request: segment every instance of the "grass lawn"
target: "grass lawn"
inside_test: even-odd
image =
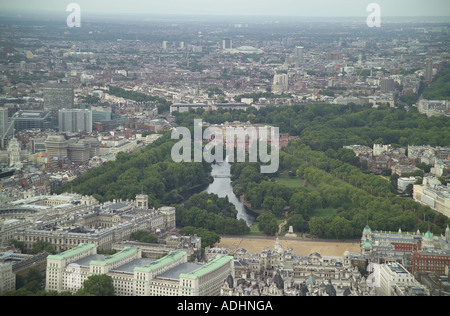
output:
[[[314,210],[311,216],[312,217],[331,217],[337,213],[337,211],[336,209],[328,208],[324,208],[322,209],[318,209]]]
[[[288,187],[294,188],[298,187],[302,187],[303,185],[304,180],[296,177],[295,178],[287,177],[277,177],[273,179],[276,181],[274,182],[282,184]]]

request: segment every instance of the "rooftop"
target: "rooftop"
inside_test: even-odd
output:
[[[78,247],[70,249],[64,252],[54,255],[50,255],[46,258],[49,259],[60,260],[68,258],[78,254],[96,247],[96,245],[94,244],[89,244],[83,243],[78,245]]]
[[[221,266],[233,260],[233,256],[219,255],[216,258],[195,270],[189,273],[185,274],[181,274],[180,277],[191,279],[195,279],[203,276],[211,272],[217,268],[219,266]]]
[[[177,260],[186,255],[186,252],[178,251],[173,251],[159,260],[153,261],[144,266],[135,268],[135,271],[148,272],[153,271],[167,265],[168,264],[172,262]]]
[[[158,279],[177,281],[180,279],[180,275],[183,274],[188,274],[202,267],[200,266],[203,266],[197,263],[193,263],[187,262],[188,263],[183,263],[161,274],[156,277]]]

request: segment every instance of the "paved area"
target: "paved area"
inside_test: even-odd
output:
[[[285,238],[281,237],[279,238],[281,246],[285,249],[292,248],[295,255],[305,256],[313,252],[317,252],[325,256],[342,256],[345,251],[356,253],[360,253],[360,245],[358,240],[350,241],[332,241],[312,240],[308,240],[293,238]],[[232,252],[239,248],[245,248],[251,253],[257,253],[262,251],[266,247],[273,250],[276,239],[275,237],[236,237],[222,236],[220,242],[216,245],[217,247],[228,248]]]

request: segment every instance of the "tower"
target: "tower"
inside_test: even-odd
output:
[[[140,194],[136,196],[135,205],[136,208],[143,209],[148,209],[148,195],[142,194]]]
[[[426,62],[425,77],[426,81],[431,82],[433,77],[433,62],[431,58],[428,58]]]
[[[298,47],[295,47],[294,52],[295,57],[296,55],[297,60],[299,63],[300,64],[304,63],[303,62],[304,56],[303,57],[304,53],[304,47],[300,46],[296,46]]]
[[[229,38],[227,38],[223,40],[222,43],[222,49],[232,49],[232,40]]]

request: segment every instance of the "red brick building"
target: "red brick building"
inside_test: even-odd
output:
[[[427,252],[423,252],[417,251],[413,253],[412,262],[412,273],[415,277],[418,272],[429,272],[434,273],[438,275],[446,275],[446,267],[450,267],[450,253]]]

